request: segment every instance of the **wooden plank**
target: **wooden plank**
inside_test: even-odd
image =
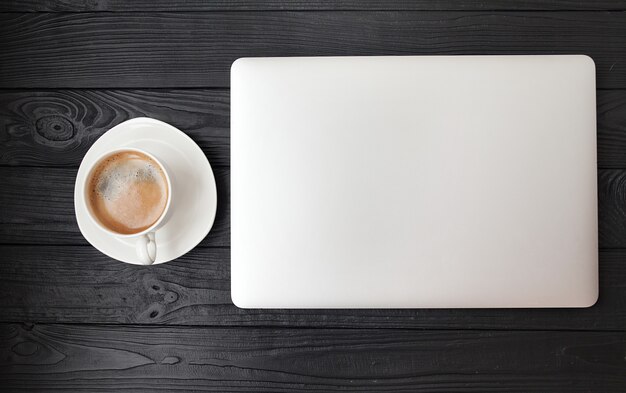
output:
[[[107,130],[128,119],[144,116],[155,118],[171,124],[188,134],[202,149],[213,166],[230,165],[229,90],[195,90],[40,90],[0,91],[0,157],[0,165],[55,166],[77,167],[92,144]]]
[[[626,91],[620,90],[614,90],[610,91],[597,91],[597,123],[598,135],[597,140],[598,168],[610,168],[621,169],[626,168]]]
[[[19,167],[0,167],[0,177],[3,182],[0,192],[0,244],[12,243],[21,244],[85,244],[74,219],[73,192],[76,168],[46,168],[32,167],[27,170]],[[624,203],[626,199],[626,170],[605,169],[599,171],[599,240],[601,248],[626,248],[626,211]],[[219,202],[216,220],[211,232],[202,244],[216,246],[226,246],[230,244],[230,171],[226,168],[215,168]]]
[[[405,330],[333,329],[149,328],[132,326],[2,325],[0,329],[0,371],[5,389],[60,391],[221,391],[288,391],[499,392],[623,392],[626,388],[625,360],[626,338],[623,333],[591,332],[409,331]]]
[[[0,135],[0,165],[23,166],[78,166],[92,143],[107,130],[123,121],[140,116],[153,117],[167,122],[186,132],[203,150],[213,165],[230,165],[229,90],[198,89],[174,90],[32,90],[0,91],[0,129],[4,130]],[[626,90],[599,90],[597,94],[598,138],[598,164],[600,168],[626,168]]]
[[[146,268],[114,261],[88,246],[0,246],[0,276],[4,282],[0,289],[0,321],[24,321],[54,323],[161,324],[227,326],[337,327],[371,328],[456,329],[626,330],[626,250],[603,250],[600,254],[600,299],[594,307],[583,309],[442,309],[392,309],[350,310],[345,309],[293,310],[245,310],[236,308],[230,300],[230,250],[226,248],[196,248],[186,255],[169,263]]]
[[[8,13],[0,15],[0,34],[3,38],[0,88],[43,88],[224,87],[229,86],[229,68],[234,59],[245,56],[310,56],[497,54],[587,54],[594,58],[597,68],[597,83],[599,88],[626,88],[626,12],[426,12],[410,11],[369,12],[312,12],[278,12],[106,13],[56,14],[44,13],[22,14]]]
[[[178,1],[158,0],[137,0],[133,1],[113,0],[90,1],[80,0],[9,0],[0,4],[0,11],[21,12],[82,12],[105,11],[109,12],[130,11],[224,11],[311,10],[449,10],[622,10],[626,9],[626,2],[619,0],[587,1],[573,0],[519,0],[514,2],[505,0],[424,0],[413,1],[405,0],[392,0],[388,1],[372,0],[348,0],[339,2],[328,0],[315,0],[311,1],[299,0],[286,1],[272,0],[255,1],[251,0],[215,1],[193,0]]]
[[[626,177],[624,171],[620,170],[604,170],[599,172],[598,180],[599,196],[599,235],[600,243],[603,247],[616,248],[626,248]]]
[[[2,182],[0,190],[0,243],[39,244],[88,244],[80,232],[75,218],[73,196],[77,168],[50,168],[34,167],[30,168],[10,167],[2,167],[0,171]],[[206,246],[228,246],[230,242],[230,169],[214,168],[218,193],[218,204],[216,217],[212,230],[200,244]]]

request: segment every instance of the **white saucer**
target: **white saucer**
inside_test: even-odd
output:
[[[82,161],[76,178],[74,198],[76,216],[80,230],[85,239],[97,249],[110,257],[126,263],[141,264],[136,255],[134,239],[125,239],[113,237],[94,225],[87,215],[87,209],[81,195],[89,168],[99,156],[110,150],[125,147],[134,147],[143,149],[153,154],[163,163],[171,177],[172,185],[172,198],[170,212],[166,218],[166,223],[156,232],[157,254],[155,264],[167,262],[185,254],[197,245],[209,233],[215,218],[217,203],[216,185],[212,169],[205,155],[195,142],[184,133],[169,124],[150,118],[135,118],[117,125],[101,136],[91,147]]]

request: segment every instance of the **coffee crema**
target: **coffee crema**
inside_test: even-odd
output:
[[[94,216],[109,230],[122,234],[132,234],[141,232],[153,225],[161,216],[166,208],[169,192],[166,178],[161,166],[148,156],[136,151],[124,151],[115,153],[103,160],[94,168],[88,181],[88,198]]]

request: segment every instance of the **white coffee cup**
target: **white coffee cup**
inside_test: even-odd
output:
[[[139,261],[145,265],[149,265],[155,262],[157,253],[156,236],[156,231],[165,224],[165,218],[169,212],[172,196],[172,184],[169,173],[161,161],[156,157],[150,153],[144,150],[136,148],[121,148],[110,150],[100,156],[88,170],[87,180],[84,186],[82,195],[84,204],[87,208],[89,218],[99,229],[108,234],[115,237],[127,239],[136,239],[136,250]],[[92,176],[94,171],[102,161],[115,154],[124,152],[137,152],[143,154],[151,159],[158,164],[164,175],[167,185],[168,190],[166,204],[160,216],[151,226],[140,232],[129,234],[124,234],[113,231],[101,223],[94,213],[89,198],[89,180]]]

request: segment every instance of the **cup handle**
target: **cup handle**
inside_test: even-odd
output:
[[[136,245],[136,252],[141,264],[146,265],[150,265],[155,262],[156,256],[156,250],[155,233],[153,232],[140,236],[137,240]]]

